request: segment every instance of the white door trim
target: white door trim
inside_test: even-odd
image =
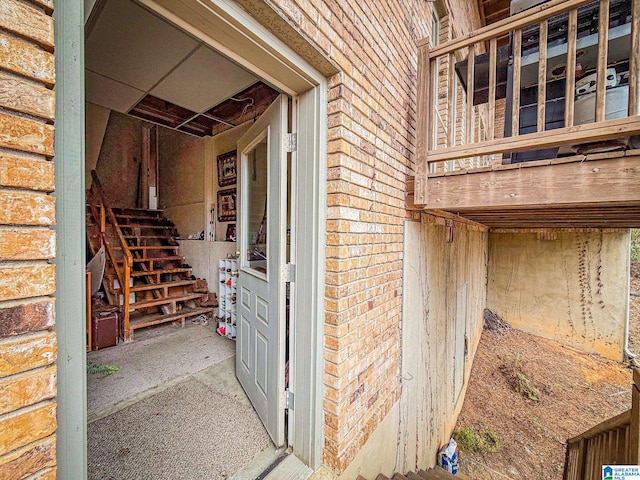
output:
[[[289,415],[289,443],[293,445],[294,453],[314,470],[322,464],[324,372],[323,353],[324,337],[323,328],[325,315],[324,298],[326,211],[327,81],[318,71],[232,0],[138,0],[147,8],[170,21],[293,97],[298,110],[293,114],[294,124],[291,129],[298,134],[298,152],[293,155],[294,169],[292,192],[304,192],[293,202],[292,221],[296,238],[291,257],[296,263],[296,281],[291,302],[292,312],[306,312],[298,321],[293,321],[291,332],[293,348],[290,354],[291,361],[289,383],[295,398],[295,405]]]

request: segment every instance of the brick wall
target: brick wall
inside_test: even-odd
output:
[[[399,398],[401,390],[399,381],[401,346],[403,240],[404,233],[406,176],[412,173],[415,144],[417,40],[430,34],[432,2],[392,0],[381,2],[367,2],[348,0],[269,0],[271,4],[339,66],[342,71],[329,79],[326,284],[324,438],[323,463],[337,471],[343,471]],[[466,10],[467,2],[451,2]]]
[[[54,189],[53,153],[53,125],[55,106],[53,87],[55,78],[54,74],[52,0],[0,0],[0,420],[0,478],[22,478],[36,473],[39,479],[55,478],[56,380],[56,340],[54,332],[54,314],[55,268],[49,261],[55,256],[55,232],[50,228],[55,222],[55,200],[50,194]]]

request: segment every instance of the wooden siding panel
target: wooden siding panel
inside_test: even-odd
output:
[[[50,87],[54,86],[55,78],[55,66],[53,54],[45,51],[38,47],[28,43],[6,35],[0,34],[0,66],[9,71],[32,79],[41,82]]]
[[[23,446],[54,433],[57,424],[56,417],[56,406],[55,402],[48,402],[35,408],[25,409],[16,415],[5,415],[0,418],[0,431],[5,432],[0,437],[0,455],[3,455],[15,449]]]
[[[47,229],[0,229],[0,261],[31,260],[42,260],[51,259],[55,256],[56,238],[56,231]]]
[[[54,126],[46,124],[4,113],[0,113],[0,146],[6,148],[44,155],[52,158],[54,154]]]
[[[55,292],[55,265],[43,263],[39,263],[34,265],[18,266],[4,266],[0,267],[0,301],[50,295]]]
[[[45,469],[55,466],[56,462],[56,439],[54,434],[42,440],[17,450],[4,456],[0,457],[0,478],[13,480],[23,478]]]
[[[0,338],[45,330],[53,327],[55,323],[55,301],[52,297],[52,299],[33,301],[8,307],[0,308]]]
[[[0,380],[0,415],[20,409],[55,397],[56,391],[56,367],[54,365],[43,369],[39,369],[23,374],[10,376]]]
[[[423,208],[453,211],[481,211],[485,209],[563,205],[596,205],[608,203],[618,203],[628,205],[637,203],[637,187],[640,183],[640,156],[627,156],[614,159],[526,167],[506,170],[500,170],[429,179],[429,201]]]
[[[49,50],[53,50],[54,40],[53,23],[53,18],[38,10],[15,0],[0,0],[0,27],[17,35],[30,39]]]
[[[49,192],[54,191],[54,165],[51,161],[40,159],[30,159],[12,156],[0,155],[0,186]]]
[[[49,226],[55,224],[55,197],[43,194],[37,194],[22,192],[0,191],[0,205],[4,205],[0,212],[0,224],[9,225],[35,225]]]
[[[56,358],[56,350],[57,344],[54,332],[42,332],[40,333],[10,338],[0,341],[0,349],[4,352],[0,360],[0,378],[30,370],[31,369],[52,364]]]
[[[52,122],[55,115],[55,95],[54,91],[42,86],[27,81],[19,77],[13,76],[0,72],[0,106],[14,111],[18,111],[42,118]]]

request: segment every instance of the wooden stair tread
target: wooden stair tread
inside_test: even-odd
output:
[[[140,212],[155,213],[162,214],[163,211],[159,209],[149,209],[133,207],[111,207],[114,212],[122,212],[127,211]]]
[[[128,219],[151,220],[155,221],[160,220],[165,221],[163,217],[160,215],[143,215],[139,214],[121,213],[116,213],[114,212],[115,217],[120,219],[121,218]]]
[[[154,284],[149,284],[135,285],[129,289],[131,292],[135,292],[152,290],[167,287],[169,288],[183,286],[189,286],[194,284],[196,280],[179,280],[181,281],[165,282]]]
[[[417,474],[412,472],[410,472],[405,476],[409,479],[407,480],[423,480],[423,478]]]
[[[212,307],[201,307],[197,308],[184,308],[174,314],[157,314],[145,315],[138,317],[131,317],[129,324],[129,328],[133,330],[140,328],[183,319],[189,317],[213,312],[214,308]]]
[[[149,308],[155,306],[164,305],[176,302],[184,302],[197,299],[202,298],[203,294],[199,293],[191,293],[191,294],[171,296],[137,302],[130,304],[130,308],[136,309]]]
[[[135,229],[133,228],[148,229],[175,229],[175,225],[157,225],[153,224],[149,225],[139,224],[119,224],[120,228]]]
[[[145,246],[129,246],[129,250],[165,250],[174,249],[174,250],[179,248],[179,245],[157,245],[155,246],[149,245]]]
[[[164,269],[145,271],[137,271],[131,272],[131,277],[135,277],[160,274],[164,274],[183,273],[189,272],[193,269],[189,268],[171,268],[169,269]]]
[[[151,257],[133,257],[133,262],[136,263],[154,261],[172,261],[179,260],[182,262],[184,259],[184,257],[180,255],[171,255],[173,256]]]
[[[426,471],[422,470],[419,473],[419,478],[426,480],[445,480],[450,479],[461,478],[452,474],[439,467],[433,467]]]
[[[138,236],[134,235],[123,235],[123,238],[128,239],[165,239],[170,240],[176,237],[169,235],[142,235]]]
[[[175,261],[179,260],[182,264],[184,257],[180,255],[173,255],[171,256],[145,257],[133,257],[133,263],[139,263],[153,261]],[[124,262],[123,257],[117,259],[118,266]]]
[[[391,480],[388,477],[382,474],[379,474],[376,478],[375,480]]]

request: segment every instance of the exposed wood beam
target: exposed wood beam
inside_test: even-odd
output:
[[[429,196],[422,208],[429,209],[440,209],[450,211],[479,211],[504,207],[551,207],[555,205],[580,205],[629,204],[640,203],[640,154],[616,159],[596,160],[587,162],[558,164],[518,169],[499,170],[443,177],[429,178],[428,185]]]

